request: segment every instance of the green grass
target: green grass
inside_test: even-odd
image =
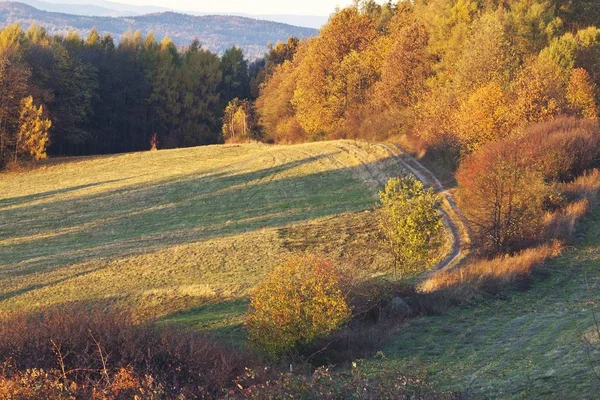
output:
[[[472,391],[475,398],[554,398],[559,399],[596,398],[600,392],[600,381],[594,377],[588,359],[588,350],[582,339],[582,333],[591,334],[592,310],[600,311],[597,306],[600,295],[600,211],[597,211],[580,226],[580,238],[576,248],[571,248],[545,268],[542,275],[536,276],[531,287],[523,292],[512,292],[504,299],[491,299],[474,306],[453,309],[441,316],[416,318],[402,326],[394,339],[383,349],[384,359],[372,359],[367,364],[367,368],[374,370],[396,366],[408,372],[422,372],[439,390]],[[600,352],[596,352],[593,357],[600,360]],[[595,365],[600,369],[600,362]]]
[[[157,320],[237,334],[250,290],[282,259],[294,252],[323,252],[337,261],[358,259],[368,272],[387,268],[389,260],[378,244],[372,210],[376,202],[376,191],[389,176],[402,174],[387,152],[376,145],[345,141],[290,146],[246,145],[216,146],[121,155],[54,160],[32,171],[0,174],[0,313],[18,310],[39,310],[53,305],[67,303],[131,307],[140,320]]]

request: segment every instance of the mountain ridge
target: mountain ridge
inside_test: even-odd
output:
[[[198,39],[207,50],[221,54],[228,48],[234,46],[241,47],[248,58],[255,59],[262,56],[268,49],[268,44],[286,40],[290,35],[302,38],[317,34],[317,29],[300,27],[277,22],[260,20],[243,16],[213,15],[198,16],[175,11],[166,11],[134,16],[96,16],[76,15],[65,13],[43,11],[24,3],[5,1],[0,3],[0,27],[19,22],[25,30],[34,22],[44,27],[50,34],[66,35],[69,31],[74,31],[85,37],[94,27],[102,34],[110,34],[117,40],[128,30],[140,30],[143,34],[154,33],[156,37],[169,36],[176,45],[183,46],[190,44],[194,39]]]
[[[57,12],[77,15],[92,16],[110,16],[115,17],[136,16],[158,12],[174,11],[197,16],[214,15],[224,15],[241,16],[263,20],[283,23],[295,26],[305,27],[318,29],[325,24],[328,18],[327,16],[311,15],[262,14],[253,14],[233,12],[206,12],[186,10],[179,10],[158,6],[145,6],[135,5],[103,0],[19,0],[19,2],[32,6],[40,10],[51,12]]]

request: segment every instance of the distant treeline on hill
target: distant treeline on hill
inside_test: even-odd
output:
[[[128,30],[134,31],[138,30],[144,34],[152,32],[159,38],[169,36],[177,46],[188,46],[197,38],[204,48],[221,55],[226,50],[234,46],[241,47],[248,58],[253,59],[262,57],[269,42],[285,41],[289,36],[306,37],[318,34],[316,29],[296,26],[270,21],[231,15],[193,15],[171,12],[154,12],[146,15],[102,17],[86,15],[77,15],[81,9],[78,5],[69,4],[64,12],[48,12],[37,8],[60,8],[66,5],[50,4],[33,0],[24,0],[32,6],[16,2],[0,2],[0,26],[7,26],[17,22],[26,30],[33,22],[42,25],[50,35],[58,34],[63,36],[72,31],[84,37],[93,29],[97,29],[102,35],[110,34],[118,41],[122,33]]]
[[[51,36],[42,28],[34,25],[24,32],[17,24],[0,30],[0,162],[4,164],[10,160],[34,155],[36,145],[42,152],[48,133],[41,121],[49,119],[52,125],[49,132],[48,155],[81,155],[148,150],[151,136],[156,132],[161,148],[202,145],[220,142],[221,116],[226,104],[235,97],[246,98],[250,96],[250,80],[247,63],[241,49],[231,48],[220,57],[204,49],[196,41],[183,50],[177,48],[168,37],[159,42],[151,35],[145,37],[138,33],[126,33],[117,46],[111,36],[101,36],[94,30],[84,39],[73,32],[65,37]],[[33,100],[26,111],[24,99],[31,96]]]

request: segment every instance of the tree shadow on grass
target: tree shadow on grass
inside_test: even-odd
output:
[[[157,324],[164,325],[172,325],[186,327],[206,332],[212,335],[221,342],[237,346],[242,346],[247,337],[246,332],[243,326],[243,320],[248,308],[249,300],[246,298],[237,298],[218,301],[212,301],[206,304],[177,312],[160,319]]]
[[[2,214],[0,238],[6,242],[0,245],[0,280],[22,277],[92,260],[99,260],[98,264],[104,264],[105,260],[149,253],[177,245],[202,241],[270,228],[277,228],[317,218],[364,210],[372,207],[374,200],[373,194],[358,177],[364,170],[379,171],[389,160],[383,160],[356,168],[342,168],[297,176],[284,175],[291,169],[335,155],[330,153],[299,160],[250,172],[234,173],[191,174],[172,178],[150,184],[133,185],[87,196],[6,210]],[[25,239],[11,244],[10,239],[16,237]]]
[[[9,198],[0,199],[0,212],[6,208],[7,208],[24,204],[52,197],[61,194],[72,192],[89,188],[122,181],[126,179],[117,179],[113,180],[109,180],[100,182],[96,182],[88,184],[69,187],[61,189],[21,196]]]

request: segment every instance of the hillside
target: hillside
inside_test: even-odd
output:
[[[25,28],[35,22],[44,27],[51,33],[64,35],[70,31],[75,31],[82,35],[87,35],[92,28],[96,28],[103,34],[111,34],[115,39],[128,30],[139,30],[144,34],[152,31],[158,39],[168,35],[176,45],[186,45],[198,38],[204,47],[216,53],[221,53],[233,46],[241,47],[249,58],[261,57],[267,50],[267,45],[271,42],[284,41],[292,35],[301,38],[315,35],[317,30],[244,17],[219,15],[207,16],[195,16],[171,12],[166,12],[128,17],[104,17],[82,16],[43,11],[21,3],[11,2],[0,2],[0,27],[15,23],[19,23]]]
[[[370,211],[376,202],[376,191],[388,176],[403,173],[385,147],[351,142],[327,142],[302,145],[273,147],[265,145],[218,146],[55,161],[30,172],[3,174],[0,184],[0,311],[41,309],[49,305],[76,302],[87,304],[133,306],[140,319],[163,317],[208,329],[239,325],[248,292],[283,257],[295,252],[322,251],[338,261],[359,260],[366,271],[378,272],[388,261],[376,238],[377,226]]]
[[[414,318],[400,327],[390,342],[382,348],[382,356],[368,361],[364,368],[373,372],[395,368],[405,371],[420,372],[439,390],[468,391],[475,398],[498,399],[526,399],[533,398],[566,399],[597,398],[600,382],[594,374],[590,362],[598,372],[600,349],[591,350],[582,339],[583,334],[597,345],[599,339],[593,333],[593,311],[596,307],[599,293],[600,233],[600,211],[596,210],[578,229],[576,245],[563,251],[563,255],[549,264],[521,291],[513,290],[503,298],[491,298],[470,306],[450,310],[439,316]]]

